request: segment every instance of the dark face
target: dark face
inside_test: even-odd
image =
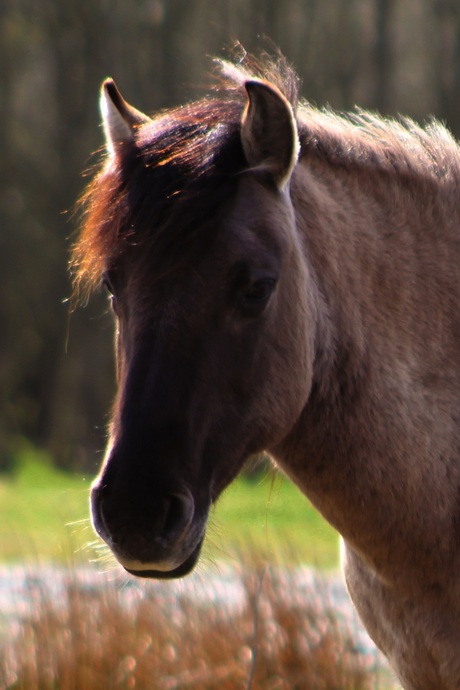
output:
[[[308,398],[311,376],[315,316],[307,299],[308,276],[288,195],[248,174],[242,176],[230,213],[212,231],[204,252],[191,252],[189,261],[179,269],[159,271],[139,247],[133,247],[106,275],[117,321],[117,350],[119,387],[105,461],[92,490],[92,515],[95,528],[127,570],[141,576],[167,578],[182,576],[191,570],[198,559],[210,507],[252,454],[273,447],[289,434]]]

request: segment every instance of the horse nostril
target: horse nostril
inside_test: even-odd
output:
[[[128,500],[122,501],[119,495],[109,491],[106,487],[95,486],[92,491],[91,500],[92,521],[96,531],[112,548],[129,551],[133,544],[143,544],[143,548],[147,545],[156,543],[160,549],[169,549],[175,547],[186,534],[194,518],[195,506],[191,492],[186,488],[164,496],[153,496],[149,493],[141,502],[131,494]],[[148,560],[146,556],[139,560]]]
[[[192,521],[194,513],[194,501],[191,492],[187,491],[170,494],[169,503],[165,517],[161,535],[162,539],[168,542],[174,542],[182,533],[186,531]]]

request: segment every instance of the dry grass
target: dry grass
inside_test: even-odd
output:
[[[177,587],[171,595],[171,586],[121,587],[106,581],[102,588],[84,586],[70,571],[66,585],[58,599],[43,584],[30,590],[30,611],[25,611],[0,647],[0,687],[10,690],[131,690],[238,690],[363,690],[377,687],[370,671],[354,648],[350,637],[340,629],[320,588],[300,598],[293,595],[289,581],[275,569],[253,566],[243,569],[241,595],[238,601],[205,603],[198,597],[185,596],[185,591]]]

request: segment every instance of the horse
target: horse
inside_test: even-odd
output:
[[[460,686],[460,220],[460,148],[445,127],[433,120],[421,126],[409,119],[386,119],[360,109],[341,115],[300,101],[298,77],[282,56],[219,62],[219,78],[206,96],[150,117],[127,103],[111,78],[102,83],[101,104],[106,154],[100,168],[84,193],[82,226],[73,247],[71,265],[79,298],[102,284],[108,290],[116,324],[117,391],[111,419],[108,444],[100,472],[90,491],[93,527],[129,574],[164,579],[186,576],[198,561],[210,508],[252,455],[266,451],[342,537],[344,574],[349,594],[370,636],[387,657],[406,690],[457,690]]]

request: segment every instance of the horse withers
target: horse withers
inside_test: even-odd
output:
[[[210,509],[250,456],[266,450],[343,537],[345,575],[350,595],[372,638],[386,654],[407,690],[457,690],[460,686],[460,234],[460,149],[445,129],[434,122],[423,129],[410,121],[387,121],[363,111],[341,117],[297,102],[297,79],[282,60],[221,66],[222,86],[214,95],[151,118],[128,105],[110,79],[103,84],[101,101],[107,153],[103,167],[86,191],[84,224],[72,256],[77,292],[103,282],[109,291],[115,316],[118,384],[106,456],[90,497],[94,528],[129,572],[146,577],[171,578],[186,575],[197,563]]]

